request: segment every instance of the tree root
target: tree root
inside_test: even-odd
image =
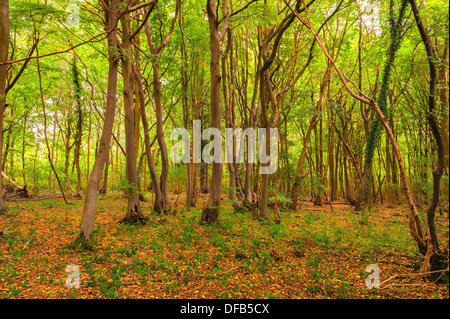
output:
[[[80,234],[75,240],[75,241],[64,247],[75,251],[92,250],[92,246],[89,242],[85,237],[84,234]]]
[[[211,224],[217,222],[219,213],[219,209],[217,208],[205,207],[202,212],[201,221],[202,223]]]

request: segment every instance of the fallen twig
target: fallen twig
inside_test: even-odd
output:
[[[380,287],[384,284],[390,281],[395,278],[399,277],[416,276],[420,276],[433,273],[444,272],[449,270],[448,266],[446,269],[431,271],[424,272],[418,273],[411,273],[401,274],[397,274],[384,281],[381,284],[380,282]]]

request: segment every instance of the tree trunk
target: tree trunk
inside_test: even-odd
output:
[[[226,49],[223,54],[221,60],[223,82],[222,80],[225,109],[225,128],[234,128],[234,123],[232,123],[232,108],[234,108],[233,93],[234,95],[234,78],[232,73],[229,78],[227,71],[227,58],[229,54],[230,60],[230,72],[233,72],[233,53],[232,48],[233,36],[231,30],[227,30],[228,39]],[[227,148],[225,152],[232,152],[233,156],[232,162],[227,162],[227,166],[229,173],[229,186],[228,194],[230,200],[234,201],[237,199],[236,194],[236,176],[235,172],[236,146],[235,136],[232,134],[232,139],[231,150]],[[228,87],[227,89],[228,77],[230,81],[229,94],[228,96]]]
[[[75,97],[77,105],[76,116],[77,114],[77,120],[75,138],[74,166],[75,166],[77,173],[77,184],[75,192],[75,196],[80,196],[81,186],[81,178],[80,159],[82,136],[82,129],[83,121],[81,101],[80,92],[81,94],[81,86],[79,82],[79,76],[75,58],[74,57],[73,66],[73,80],[75,88]]]
[[[380,91],[377,99],[377,103],[379,106],[382,113],[387,115],[387,97],[391,72],[403,35],[402,27],[403,19],[406,9],[406,0],[403,0],[397,17],[395,17],[393,11],[390,14],[390,27],[391,35],[390,44],[388,52],[388,57],[383,71],[382,80],[380,86]],[[372,162],[374,157],[376,145],[378,143],[381,132],[380,119],[376,117],[371,124],[370,133],[367,142],[365,152],[364,166],[363,179],[355,208],[356,211],[362,210],[370,206],[369,194],[369,190],[372,178]]]
[[[449,54],[449,38],[447,37],[445,41],[445,45],[444,52],[442,59],[447,63],[440,69],[439,76],[440,97],[442,102],[441,113],[443,116],[441,120],[441,129],[442,137],[444,152],[444,156],[445,166],[448,171],[449,167],[449,89],[448,76]]]
[[[154,208],[160,207],[162,211],[156,211],[159,213],[166,213],[170,211],[170,205],[168,193],[168,181],[169,167],[167,146],[165,140],[163,130],[162,101],[161,103],[161,82],[159,76],[159,63],[158,56],[161,51],[168,43],[174,29],[175,23],[179,13],[180,7],[180,1],[177,0],[176,5],[176,10],[169,30],[165,37],[158,46],[154,46],[148,20],[144,25],[146,35],[148,44],[153,57],[152,61],[153,79],[153,91],[155,107],[157,138],[160,149],[161,159],[161,172],[159,185],[161,190],[161,203]]]
[[[184,128],[188,130],[189,128],[189,116],[188,93],[188,75],[187,68],[188,68],[185,36],[183,28],[183,17],[180,9],[179,25],[182,37],[181,51],[182,65],[181,73],[182,91],[182,97],[183,119]],[[186,211],[190,210],[191,206],[194,206],[193,199],[193,190],[192,167],[192,162],[190,157],[186,164],[186,200],[185,207]]]
[[[279,117],[279,106],[272,87],[270,68],[275,58],[283,35],[295,19],[294,13],[287,13],[283,20],[278,25],[276,29],[266,30],[259,33],[264,33],[260,46],[260,53],[263,63],[263,64],[259,73],[259,83],[261,111],[261,123],[266,130],[266,156],[270,153],[271,145],[271,128],[273,128],[277,125]],[[268,196],[269,178],[268,174],[262,174],[261,179],[261,188],[259,208],[260,210],[260,218],[267,219],[269,215],[268,204]],[[269,119],[268,110],[269,101],[272,105],[272,115]],[[299,11],[300,1],[296,1],[296,10]],[[270,162],[268,162],[263,166],[268,166]],[[313,0],[307,6],[314,2]]]
[[[131,32],[130,27],[130,18],[129,13],[124,13],[120,19],[122,27],[122,47],[123,51],[122,58],[122,76],[123,80],[124,94],[125,132],[126,154],[126,169],[128,181],[127,189],[128,201],[127,213],[121,222],[130,223],[145,222],[148,218],[144,216],[140,204],[138,190],[138,183],[136,159],[135,138],[135,118],[133,94],[132,55],[132,46],[130,36]]]
[[[210,60],[211,110],[211,127],[220,130],[221,124],[221,110],[220,106],[221,102],[220,89],[221,76],[220,69],[221,45],[221,39],[225,34],[220,35],[218,16],[214,0],[207,0],[206,8],[207,10],[209,28]],[[209,224],[217,221],[221,202],[222,178],[223,165],[221,160],[218,162],[214,161],[211,163],[212,169],[210,184],[210,192],[206,206],[202,212],[201,221]],[[226,30],[229,16],[226,11],[223,29]],[[226,8],[226,2],[224,2],[224,8]],[[218,151],[215,147],[214,152]],[[213,154],[217,156],[219,154]]]
[[[170,209],[170,205],[168,195],[168,179],[169,167],[167,147],[163,133],[163,125],[161,97],[161,82],[159,78],[159,65],[158,61],[154,58],[153,65],[153,87],[155,106],[157,137],[158,143],[160,148],[161,162],[160,186],[161,192],[161,207],[162,209],[160,213],[167,213]]]
[[[112,132],[114,121],[116,104],[117,100],[116,96],[118,67],[120,58],[117,54],[116,50],[108,50],[108,59],[109,65],[107,95],[103,126],[100,141],[99,149],[96,155],[94,164],[90,175],[86,193],[80,230],[78,237],[69,247],[73,249],[84,249],[88,248],[92,239],[91,235],[94,228],[98,189],[102,174],[104,165],[108,156]],[[107,18],[107,30],[111,31],[108,35],[108,48],[117,48],[118,44],[117,35],[117,31],[113,30],[116,26],[119,13],[119,6],[120,0],[111,0],[108,10],[105,14]]]
[[[103,178],[103,182],[102,186],[99,191],[99,194],[106,194],[107,192],[108,179],[108,175],[110,163],[110,155],[108,155],[106,159],[106,161],[104,169]]]
[[[10,35],[9,20],[9,0],[0,0],[0,62],[6,62],[8,59],[8,52]],[[2,167],[2,163],[3,137],[3,118],[6,100],[6,85],[7,71],[8,65],[4,64],[0,66],[0,168]],[[6,211],[3,200],[3,185],[2,178],[0,178],[0,214]]]
[[[162,202],[162,196],[154,161],[153,156],[151,149],[151,145],[149,133],[149,126],[148,121],[145,110],[145,102],[143,89],[140,71],[137,68],[135,72],[138,86],[138,90],[140,102],[140,110],[144,133],[144,142],[147,161],[152,181],[153,189],[155,195],[154,199],[154,203],[153,210],[159,213],[163,211]]]
[[[199,164],[199,169],[200,189],[200,193],[204,194],[208,194],[209,192],[208,177],[208,163],[206,163],[202,158]],[[200,114],[200,119],[201,123],[205,123],[205,119],[203,109],[204,104],[201,105]],[[206,144],[206,140],[202,139],[201,144],[201,149],[203,149]],[[203,130],[204,126],[205,125],[201,124],[200,129],[201,133]]]
[[[47,121],[45,103],[44,99],[43,90],[41,71],[39,58],[37,60],[37,70],[39,82],[40,96],[44,119],[44,128],[43,126],[44,133],[44,137],[47,148],[47,157],[49,161],[52,170],[54,174],[63,197],[65,203],[68,204],[67,198],[66,197],[65,192],[55,166],[56,166],[52,159],[51,155],[51,151],[48,140],[47,131]],[[39,51],[37,46],[36,49],[36,54],[39,56]]]
[[[388,206],[396,207],[396,204],[394,201],[393,196],[391,170],[391,165],[392,167],[391,161],[390,146],[388,137],[386,135],[385,156],[385,161],[386,181],[385,186],[386,194],[386,198]]]
[[[440,188],[440,182],[445,166],[444,157],[444,148],[442,138],[436,118],[435,109],[435,94],[437,78],[437,73],[434,64],[434,52],[431,40],[428,36],[427,32],[421,20],[416,2],[415,0],[409,0],[415,17],[416,23],[426,50],[429,65],[430,73],[428,105],[428,111],[427,118],[431,128],[438,150],[438,162],[433,172],[433,194],[432,201],[427,211],[427,219],[431,240],[433,247],[433,252],[439,251],[439,246],[435,224],[435,211],[439,202]]]
[[[323,181],[322,177],[323,173],[322,148],[322,118],[320,115],[319,120],[319,127],[314,129],[315,134],[315,152],[316,168],[315,188],[313,203],[316,206],[322,206],[322,202],[323,200],[322,195],[323,191],[321,186],[323,185]]]

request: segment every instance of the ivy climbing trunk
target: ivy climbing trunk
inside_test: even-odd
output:
[[[80,159],[81,149],[82,135],[83,119],[83,115],[81,101],[81,85],[79,81],[79,77],[78,70],[75,57],[72,66],[73,80],[75,92],[75,98],[77,106],[76,113],[77,122],[76,127],[75,139],[74,144],[75,144],[74,161],[73,163],[76,169],[77,175],[77,183],[75,192],[75,196],[81,196],[80,192],[81,190],[81,178],[82,178],[80,166]]]
[[[402,27],[407,5],[407,0],[402,0],[401,6],[397,18],[394,13],[393,1],[390,1],[389,23],[391,35],[391,40],[388,52],[388,55],[383,72],[379,95],[378,94],[377,102],[382,113],[388,115],[387,102],[387,97],[390,77],[398,49],[402,40]],[[362,176],[361,185],[355,207],[356,212],[362,210],[370,206],[369,195],[369,186],[371,183],[372,163],[377,143],[378,143],[381,132],[380,117],[375,117],[371,124],[370,131],[365,151],[364,168]]]

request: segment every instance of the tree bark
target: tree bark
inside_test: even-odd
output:
[[[117,78],[120,56],[118,56],[116,49],[118,46],[117,32],[115,29],[117,25],[119,13],[119,6],[120,0],[111,0],[110,4],[105,13],[107,22],[106,29],[111,31],[108,35],[108,61],[109,65],[108,74],[108,82],[106,104],[102,133],[100,139],[99,147],[92,170],[87,187],[80,230],[78,237],[69,247],[76,250],[88,248],[92,239],[92,232],[94,228],[98,189],[106,160],[108,156],[114,121],[117,98],[116,96],[117,86]]]
[[[161,191],[161,202],[159,205],[155,205],[155,209],[160,207],[162,211],[157,211],[157,213],[166,213],[170,211],[170,205],[168,191],[169,158],[163,130],[163,121],[161,95],[161,81],[159,77],[159,60],[158,56],[161,51],[168,43],[172,34],[179,11],[180,1],[177,0],[176,5],[176,10],[169,30],[165,37],[158,46],[154,46],[148,20],[144,25],[146,35],[149,47],[153,57],[152,61],[153,81],[153,91],[155,107],[156,122],[157,138],[160,149],[161,161],[161,171],[159,184]]]
[[[444,151],[444,157],[445,167],[448,171],[449,167],[449,89],[448,76],[449,54],[449,38],[447,37],[445,41],[445,45],[444,52],[442,58],[446,63],[440,70],[439,74],[440,90],[440,97],[442,102],[441,113],[443,116],[441,120],[441,129]]]
[[[80,196],[81,186],[81,179],[80,158],[81,150],[82,134],[83,118],[81,100],[80,93],[81,95],[81,86],[79,82],[79,76],[76,61],[74,57],[73,66],[73,80],[75,88],[75,97],[77,105],[76,113],[77,119],[75,138],[74,164],[77,174],[77,184],[75,192],[75,196]]]
[[[140,102],[140,112],[143,126],[144,134],[144,142],[147,161],[152,181],[153,189],[155,197],[154,198],[154,203],[153,210],[156,212],[163,212],[162,201],[162,197],[161,188],[160,188],[157,174],[154,161],[153,156],[151,149],[151,145],[149,133],[149,126],[148,121],[145,110],[145,102],[141,76],[139,69],[135,70],[137,85],[138,83],[138,90]]]
[[[431,40],[428,36],[427,32],[421,20],[417,5],[415,0],[409,0],[415,18],[416,24],[424,44],[428,60],[430,74],[427,118],[431,128],[438,150],[438,162],[433,172],[433,194],[432,201],[427,211],[427,219],[432,245],[435,252],[439,250],[439,246],[435,224],[435,211],[439,202],[440,188],[440,181],[445,167],[444,156],[444,147],[442,138],[436,118],[435,109],[435,96],[437,77],[436,69],[433,61],[435,56]]]
[[[63,187],[55,166],[55,164],[52,159],[47,133],[47,121],[45,104],[43,92],[42,80],[41,73],[40,62],[39,58],[35,61],[37,61],[37,69],[39,82],[40,96],[41,103],[43,112],[44,122],[44,137],[47,148],[47,157],[49,161],[52,170],[54,174],[63,197],[65,203],[68,204],[67,198]],[[36,52],[38,56],[39,55],[39,51],[37,46],[36,48]],[[36,33],[36,28],[35,31]]]
[[[120,222],[131,223],[145,222],[148,218],[144,216],[140,205],[138,189],[138,180],[137,173],[135,141],[135,116],[133,94],[132,55],[132,47],[130,35],[131,34],[129,13],[124,13],[120,19],[122,27],[122,46],[123,51],[121,59],[122,61],[122,76],[123,80],[124,94],[125,132],[126,154],[126,169],[128,181],[127,189],[128,203],[127,212],[125,216]]]
[[[103,174],[103,182],[102,186],[99,191],[99,194],[106,194],[107,192],[108,180],[110,161],[110,156],[112,155],[108,155],[106,159],[106,161]]]
[[[183,26],[183,17],[180,9],[179,24],[182,38],[181,51],[182,67],[181,71],[182,93],[183,122],[185,129],[189,129],[189,116],[188,93],[188,74],[187,70],[188,66],[187,57],[187,48],[186,44],[184,31]],[[186,211],[190,211],[191,206],[194,206],[193,197],[193,191],[192,164],[191,157],[186,164],[186,200],[185,207]]]
[[[6,62],[8,59],[8,52],[10,35],[9,20],[9,0],[0,0],[0,62]],[[2,63],[0,66],[0,169],[2,166],[3,132],[3,118],[6,101],[6,85],[7,71],[8,65]],[[3,200],[3,185],[2,178],[0,178],[0,214],[6,211]]]
[[[210,58],[211,108],[211,128],[215,128],[220,130],[221,124],[221,111],[220,107],[221,101],[220,90],[221,74],[220,69],[221,43],[228,25],[229,14],[225,11],[225,16],[221,33],[219,30],[219,21],[214,0],[207,0],[206,6],[208,18],[209,30]],[[209,224],[217,221],[219,213],[221,198],[223,165],[221,161],[217,162],[211,162],[212,168],[210,183],[210,192],[206,206],[202,212],[201,221]],[[225,0],[223,8],[227,8]]]
[[[261,110],[261,124],[266,130],[266,154],[270,154],[270,132],[271,128],[275,127],[279,119],[279,106],[275,95],[272,88],[270,68],[275,58],[283,35],[296,18],[293,12],[287,14],[283,20],[275,27],[270,30],[266,30],[265,34],[260,46],[260,53],[263,63],[263,64],[259,73],[259,83]],[[262,174],[261,179],[261,189],[259,206],[261,218],[266,219],[269,217],[268,202],[268,196],[269,178],[268,174]],[[299,10],[300,0],[296,2],[296,10],[301,11],[314,2],[314,0],[305,5],[305,8]],[[272,115],[270,118],[267,112],[269,103],[272,103]],[[273,50],[269,50],[271,46]],[[264,165],[270,165],[268,163]]]

